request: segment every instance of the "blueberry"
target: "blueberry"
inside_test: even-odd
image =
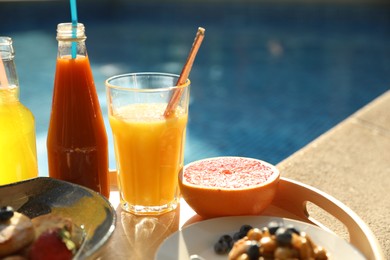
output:
[[[271,235],[274,235],[280,226],[277,222],[273,221],[269,223],[268,226],[269,231]]]
[[[233,234],[233,240],[236,241],[240,240],[241,239],[246,236],[250,229],[251,231],[252,227],[253,226],[247,225],[245,224],[240,227],[239,231]]]
[[[214,247],[214,251],[218,254],[225,254],[229,252],[233,246],[234,244],[233,238],[229,235],[225,234],[220,237],[217,243],[215,243]]]
[[[244,233],[245,235],[249,232],[248,231],[252,229],[253,227],[250,225],[244,224],[246,225],[243,225],[241,226],[239,231],[240,233]]]
[[[247,252],[246,252],[248,256],[249,260],[258,260],[260,256],[259,245],[256,241],[252,241],[251,245],[247,248]]]
[[[219,239],[219,241],[228,241],[228,242],[232,241],[232,237],[230,235],[226,234],[224,235],[222,235]]]
[[[214,249],[215,253],[220,254],[225,254],[226,249],[225,248],[224,243],[220,242],[218,242],[214,244]]]
[[[296,234],[299,235],[300,235],[300,231],[297,229],[291,224],[286,227],[286,228],[291,231],[291,232]]]
[[[12,218],[14,214],[14,211],[12,207],[8,206],[4,206],[0,208],[0,221],[6,221]]]
[[[226,241],[217,241],[219,242],[215,243],[214,247],[214,251],[218,254],[227,254],[230,250],[231,249]]]
[[[225,234],[227,235],[222,235],[219,240],[218,242],[225,243],[228,245],[229,249],[231,249],[232,248],[234,243],[233,238],[229,235]]]
[[[291,244],[292,238],[292,231],[283,227],[281,227],[275,232],[276,240],[279,246],[287,246]]]

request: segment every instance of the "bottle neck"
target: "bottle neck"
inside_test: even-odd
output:
[[[68,58],[73,56],[73,48],[76,48],[76,56],[72,58],[75,58],[79,56],[87,56],[87,53],[85,41],[65,41],[59,40],[58,43],[58,50],[57,57],[60,58]]]
[[[6,80],[2,79],[0,82],[0,88],[2,89],[7,88],[10,86],[19,86],[18,76],[17,75],[15,63],[13,58],[9,59],[6,59],[2,58],[2,60],[4,68],[4,74],[6,78]]]
[[[0,56],[1,60],[0,69],[0,100],[2,103],[10,101],[11,102],[18,101],[19,97],[19,85],[18,76],[16,70],[16,66],[14,60],[14,51],[12,43],[12,39],[9,37],[0,37]]]
[[[85,28],[83,24],[79,23],[75,26],[72,25],[72,23],[60,23],[57,27],[58,52],[57,57],[60,58],[68,58],[70,57],[75,58],[78,56],[87,56],[87,51],[85,42],[86,40],[85,32]]]

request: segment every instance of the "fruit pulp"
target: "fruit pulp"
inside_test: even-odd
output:
[[[263,184],[274,174],[274,170],[273,166],[259,160],[249,158],[237,157],[221,157],[217,158],[213,158],[201,160],[190,164],[183,173],[183,179],[187,184],[219,189],[240,189]]]
[[[183,167],[184,149],[187,119],[187,115],[181,107],[177,108],[174,116],[168,118],[164,118],[163,114],[167,104],[159,103],[161,104],[133,104],[120,108],[114,115],[110,115],[109,119],[113,134],[114,141],[118,175],[122,201],[134,207],[140,206],[153,207],[159,207],[174,202],[178,200],[178,175]]]

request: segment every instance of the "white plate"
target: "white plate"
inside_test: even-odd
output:
[[[325,248],[331,255],[331,260],[340,259],[366,259],[363,255],[348,242],[334,234],[313,225],[289,219],[283,218],[260,216],[240,216],[238,217],[228,217],[216,218],[203,221],[190,225],[179,231],[173,234],[165,240],[159,248],[156,255],[156,260],[165,260],[178,259],[182,260],[189,259],[191,255],[197,255],[207,260],[216,259],[227,259],[227,255],[221,256],[215,253],[213,247],[221,235],[228,234],[233,235],[244,224],[248,224],[254,227],[262,227],[267,226],[269,222],[276,221],[284,225],[292,224],[298,229],[307,233],[315,243]]]

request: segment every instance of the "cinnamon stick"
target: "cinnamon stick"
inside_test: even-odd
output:
[[[203,40],[204,36],[205,29],[201,27],[199,27],[195,38],[191,49],[186,62],[183,68],[178,80],[176,84],[179,88],[175,90],[170,100],[164,113],[164,117],[168,117],[172,115],[174,112],[180,100],[183,90],[183,89],[179,87],[182,86],[187,80],[197,53]]]

